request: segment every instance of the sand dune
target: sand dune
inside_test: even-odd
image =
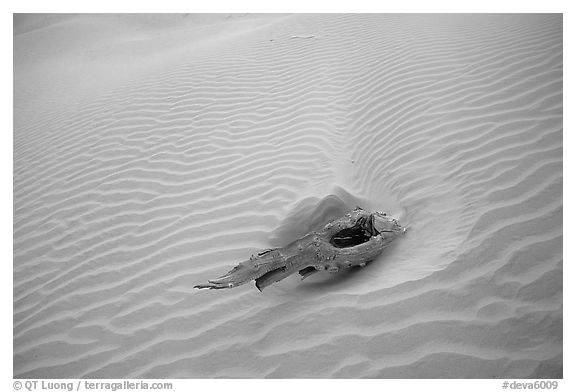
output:
[[[562,183],[562,16],[555,15],[215,15],[33,16],[16,18],[14,38],[14,376],[30,378],[101,377],[195,378],[230,377],[554,378],[562,376]],[[356,205],[390,212],[409,227],[409,233],[363,270],[315,277],[303,282],[294,276],[261,292],[248,285],[233,290],[195,291],[193,285],[220,275],[261,248],[280,246]]]

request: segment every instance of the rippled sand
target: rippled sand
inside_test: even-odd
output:
[[[101,377],[208,378],[219,377],[322,378],[330,377],[453,378],[562,378],[562,186],[562,65],[562,15],[372,15],[229,15],[19,16],[14,25],[14,376],[30,378]],[[333,276],[323,273],[302,283],[296,275],[261,292],[249,284],[232,290],[194,290],[193,285],[218,276],[260,249],[282,245],[356,205],[390,212],[409,227],[409,232],[366,268]]]

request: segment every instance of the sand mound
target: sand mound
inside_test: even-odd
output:
[[[176,16],[105,16],[31,17],[17,20],[14,39],[14,376],[30,378],[100,377],[457,377],[562,377],[562,17],[557,15],[412,15]],[[283,245],[304,232],[356,205],[394,214],[411,230],[364,270],[345,272],[334,278],[323,275],[301,282],[293,276],[262,293],[249,285],[230,291],[195,291],[193,285],[219,275],[260,249]]]

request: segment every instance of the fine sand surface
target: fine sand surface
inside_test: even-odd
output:
[[[30,378],[101,377],[245,378],[495,378],[562,377],[562,206],[562,65],[562,16],[556,15],[27,15],[14,18],[14,376]],[[390,212],[410,230],[367,267],[332,275],[323,272],[303,282],[295,275],[260,292],[251,284],[230,290],[195,290],[193,286],[219,276],[260,249],[285,245],[310,229],[357,206]]]

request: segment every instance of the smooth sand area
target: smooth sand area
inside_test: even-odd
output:
[[[555,378],[563,376],[562,346],[563,68],[562,15],[325,15],[20,15],[15,18],[14,49],[14,376],[29,378],[103,377],[110,378],[246,378]],[[283,245],[354,206],[390,212],[410,230],[368,267],[332,276],[324,272],[302,282],[295,275],[260,292],[251,284],[231,290],[195,290],[192,286],[218,276],[260,249]]]

